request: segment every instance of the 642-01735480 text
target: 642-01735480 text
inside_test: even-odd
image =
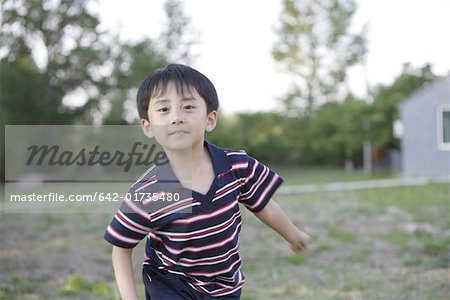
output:
[[[51,192],[44,194],[39,193],[19,194],[13,194],[9,195],[10,202],[93,202],[97,201],[102,202],[107,202],[132,201],[137,202],[141,201],[145,202],[154,201],[160,201],[175,202],[180,200],[180,193],[164,193],[166,192],[158,193],[127,193],[123,195],[119,193],[111,193],[95,192],[91,194],[71,194],[67,195],[61,193]]]

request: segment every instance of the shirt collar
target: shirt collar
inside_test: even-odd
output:
[[[229,170],[232,167],[230,162],[224,150],[224,149],[221,148],[211,143],[210,143],[205,140],[204,144],[209,152],[213,165],[216,177],[220,174],[224,172]]]
[[[223,148],[221,148],[205,140],[204,144],[210,155],[214,170],[216,178],[222,173],[232,168],[231,164]],[[154,173],[162,190],[167,191],[171,191],[176,190],[181,188],[181,185],[175,175],[169,163],[163,165],[157,166]]]

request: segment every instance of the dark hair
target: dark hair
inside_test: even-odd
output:
[[[167,87],[170,82],[174,83],[178,93],[182,93],[187,89],[194,88],[199,95],[205,100],[207,108],[207,113],[218,109],[219,105],[217,93],[215,88],[211,81],[206,76],[194,69],[188,66],[180,64],[168,64],[165,68],[157,69],[147,76],[144,81],[140,84],[137,96],[137,104],[139,116],[142,119],[149,119],[147,114],[150,98],[164,93]]]

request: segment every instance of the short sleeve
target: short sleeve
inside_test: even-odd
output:
[[[247,155],[246,157],[248,164],[246,175],[243,181],[239,202],[245,205],[248,209],[254,213],[261,211],[269,201],[275,192],[284,180],[276,173],[266,166],[255,159]]]
[[[148,212],[141,202],[136,202],[131,199],[125,199],[104,233],[104,239],[113,245],[123,248],[134,248],[152,229],[152,221]]]

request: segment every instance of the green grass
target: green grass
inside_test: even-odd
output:
[[[295,168],[271,166],[275,171],[285,179],[285,185],[317,184],[320,184],[336,182],[346,182],[363,180],[386,179],[399,177],[398,175],[386,170],[375,170],[372,175],[366,175],[362,169],[356,169],[353,171],[348,172],[343,169],[332,167],[315,167]]]
[[[347,231],[342,230],[338,228],[334,225],[332,225],[328,227],[328,236],[333,239],[340,240],[343,242],[348,243],[356,243],[357,241],[357,235],[354,233]]]
[[[276,197],[276,201],[281,205],[296,225],[311,234],[313,238],[308,251],[302,254],[293,254],[284,240],[264,225],[243,207],[242,212],[244,221],[241,239],[241,252],[246,280],[242,300],[288,299],[445,299],[450,292],[450,273],[449,256],[450,250],[449,185],[436,184],[416,187],[404,187],[328,193],[324,192],[294,196]],[[119,299],[115,286],[110,257],[111,247],[102,240],[102,235],[111,218],[111,214],[1,214],[0,225],[2,243],[0,249],[0,299]],[[143,287],[141,282],[140,267],[143,257],[143,242],[137,247],[133,260],[140,299],[144,299]]]
[[[444,299],[450,291],[450,271],[448,262],[450,229],[448,225],[449,211],[449,185],[429,185],[417,187],[407,187],[326,193],[320,193],[276,198],[277,202],[285,209],[297,225],[315,236],[308,252],[297,257],[291,254],[285,242],[262,225],[250,214],[246,214],[242,251],[245,263],[253,265],[248,270],[246,289],[257,299]],[[258,263],[253,254],[260,246],[253,243],[255,233],[267,232],[266,243],[274,245],[259,256],[263,257],[264,264]],[[277,269],[277,276],[274,281],[267,270]]]

